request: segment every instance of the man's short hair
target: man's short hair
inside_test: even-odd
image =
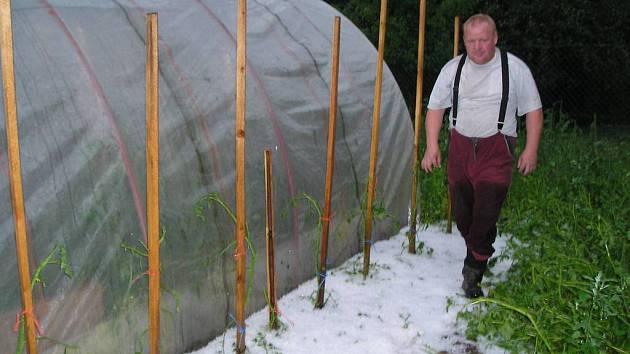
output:
[[[467,20],[466,20],[463,26],[464,32],[465,32],[467,27],[481,23],[487,23],[490,27],[491,31],[492,31],[497,34],[496,25],[493,19],[489,15],[481,13],[470,16]]]

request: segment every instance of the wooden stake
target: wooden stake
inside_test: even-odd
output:
[[[460,27],[460,18],[459,16],[455,16],[454,21],[454,40],[453,53],[453,57],[454,57],[458,56],[459,52],[459,47]]]
[[[459,47],[460,25],[460,16],[455,16],[454,21],[454,36],[453,53],[453,57],[457,57],[459,53]],[[448,179],[446,183],[447,185],[447,225],[446,232],[450,234],[452,231],[452,203],[450,191],[448,188]]]
[[[369,269],[371,242],[372,220],[372,208],[375,191],[376,181],[375,173],[377,160],[380,110],[383,60],[384,56],[385,35],[387,12],[387,0],[381,0],[379,28],[379,40],[378,51],[377,70],[374,95],[373,121],[371,138],[370,161],[368,180],[368,191],[366,209],[364,248],[364,266],[363,271],[364,279],[368,275]]]
[[[337,104],[339,60],[340,34],[340,17],[335,15],[333,27],[332,57],[331,78],[329,104],[329,120],[326,173],[324,214],[322,218],[322,231],[318,277],[318,292],[315,307],[320,308],[324,307],[325,285],[327,267],[326,263],[327,259],[328,241],[331,211],[331,204],[332,182],[334,171],[335,135]]]
[[[25,320],[25,324],[28,353],[33,354],[37,353],[32,297],[31,286],[31,279],[29,265],[24,202],[23,197],[17,113],[14,70],[11,6],[11,0],[0,0],[0,42],[2,69],[4,108],[6,124],[7,144],[10,169],[9,174],[15,231],[16,251],[23,309],[19,318]]]
[[[422,108],[423,86],[423,69],[424,49],[425,29],[426,7],[426,0],[420,0],[419,9],[419,23],[418,48],[417,71],[417,82],[415,108],[415,130],[414,151],[412,161],[413,175],[412,180],[410,222],[411,223],[408,235],[408,252],[412,254],[416,253],[417,204],[417,192],[419,165],[420,142],[422,122]]]
[[[246,80],[246,23],[247,5],[246,0],[238,0],[237,36],[236,109],[236,189],[236,250],[235,254],[236,266],[236,327],[237,331],[236,338],[236,353],[245,353],[245,324],[244,320],[246,253],[245,246],[246,228],[245,185],[245,126]]]
[[[278,318],[275,279],[275,253],[274,228],[273,218],[274,214],[273,209],[273,194],[272,171],[272,156],[270,150],[264,150],[264,157],[265,183],[266,225],[266,252],[267,282],[267,288],[269,307],[269,325],[270,329],[278,329],[277,317]]]
[[[448,188],[448,180],[447,183],[447,226],[446,231],[448,234],[452,233],[452,203],[450,190]]]
[[[159,354],[160,318],[160,233],[159,204],[159,93],[158,58],[158,13],[149,13],[146,17],[146,142],[147,214],[148,238],[148,262],[149,296],[150,353]]]

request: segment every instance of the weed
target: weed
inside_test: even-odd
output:
[[[343,264],[339,269],[345,274],[352,276],[359,275],[363,275],[363,254],[358,255]],[[386,270],[392,269],[389,265],[385,264],[380,264],[375,262],[371,262],[369,266],[369,277],[373,278],[381,269]]]
[[[539,149],[539,167],[532,176],[522,177],[516,173],[498,225],[501,231],[514,236],[508,243],[509,253],[514,263],[506,274],[506,280],[493,289],[492,300],[478,300],[483,311],[466,312],[462,317],[468,320],[467,336],[474,339],[479,335],[487,336],[512,352],[629,353],[630,343],[630,251],[630,174],[627,167],[630,163],[630,141],[595,133],[596,126],[584,133],[562,111],[547,111],[545,115],[545,128]],[[445,213],[430,206],[444,206],[446,195],[442,177],[437,173],[422,178],[423,203],[422,214],[424,223],[436,223]],[[516,150],[522,150],[522,138]]]
[[[418,255],[422,255],[425,251],[425,248],[428,256],[430,257],[433,255],[434,251],[435,250],[431,247],[426,246],[425,242],[423,241],[421,241],[417,243],[416,252]]]
[[[270,319],[268,325],[269,329],[275,331],[276,335],[278,336],[287,330],[286,324],[280,320],[280,314],[279,310],[274,312],[272,306],[266,288],[264,291],[265,300],[267,304],[271,309],[271,314]]]
[[[455,303],[453,297],[449,296],[446,300],[446,305],[445,312],[446,310],[447,314],[450,309]]]
[[[399,313],[399,319],[400,317],[403,321],[402,329],[408,329],[411,323],[409,320],[411,316],[411,314],[409,313]]]
[[[131,294],[131,290],[141,277],[149,274],[145,271],[141,271],[147,266],[145,260],[148,256],[148,248],[144,242],[140,240],[136,241],[140,244],[137,246],[133,246],[122,242],[120,247],[133,258],[144,260],[140,262],[142,269],[135,266],[136,262],[129,262],[128,284],[125,298],[134,298]],[[176,306],[176,312],[179,312],[181,305],[181,296],[174,290],[167,286],[162,282],[160,282],[160,289],[168,294],[175,300]],[[159,240],[160,247],[166,237],[166,232],[163,228]]]
[[[545,335],[541,332],[537,323],[529,312],[524,309],[512,305],[502,301],[488,298],[481,298],[471,302],[470,305],[473,305],[481,303],[490,303],[498,305],[502,307],[520,314],[526,317],[530,321],[534,328],[537,334],[538,338],[542,339],[542,340],[546,347],[550,352],[552,351],[548,341]],[[509,326],[509,333],[505,328],[505,324],[500,330],[504,336],[511,337],[513,330]]]
[[[142,291],[134,295],[136,286],[143,277],[149,274],[146,269],[147,265],[149,251],[147,246],[141,239],[136,239],[138,245],[133,245],[122,242],[120,246],[129,256],[127,262],[128,266],[127,271],[127,288],[123,297],[122,308],[125,308],[142,297],[148,295],[148,291]],[[162,281],[160,281],[160,290],[172,297],[175,302],[175,312],[179,313],[181,306],[181,298],[180,294],[168,286]],[[142,332],[137,334],[134,345],[138,348],[144,348],[149,330],[145,328]],[[166,230],[162,228],[159,240],[160,247],[166,239]],[[160,309],[171,315],[172,313],[167,309]],[[160,275],[162,272],[162,264],[160,264]]]
[[[219,194],[215,192],[212,192],[199,199],[195,205],[194,212],[197,217],[204,222],[206,221],[205,212],[213,206],[218,205],[228,216],[232,222],[236,225],[236,217],[235,215],[225,201],[221,198]],[[256,262],[257,254],[250,237],[249,227],[246,223],[246,228],[245,241],[248,249],[251,255],[251,260],[248,267],[248,282],[247,291],[245,299],[245,304],[247,304],[250,295],[253,288],[254,268]],[[229,243],[215,255],[217,257],[222,256],[231,248],[235,248],[236,244],[235,239]]]
[[[287,332],[288,328],[287,324],[285,322],[281,321],[278,318],[277,323],[277,328],[275,328],[273,332],[275,337],[279,337],[283,334]]]
[[[260,347],[264,350],[266,354],[281,354],[281,350],[280,352],[279,349],[266,339],[266,335],[259,331],[253,340],[256,345]]]
[[[65,247],[61,245],[55,244],[46,257],[40,263],[37,267],[32,277],[30,286],[32,291],[36,284],[41,284],[44,288],[46,284],[42,276],[42,272],[50,265],[57,265],[64,276],[69,279],[73,277],[73,273],[70,265]],[[24,350],[27,338],[26,337],[25,319],[26,313],[19,316],[18,331],[18,339],[16,345],[16,354],[21,354]],[[76,349],[77,347],[72,345],[66,344],[48,337],[40,337],[37,339],[45,339],[63,347],[65,352],[69,349]]]
[[[358,317],[363,317],[370,318],[371,316],[369,314],[359,311],[357,314]]]
[[[320,267],[319,260],[321,245],[321,237],[323,225],[322,222],[323,210],[316,199],[308,194],[304,192],[290,199],[290,204],[292,208],[297,208],[300,203],[304,203],[311,216],[315,218],[316,230],[314,235],[312,238],[312,248],[316,266],[314,271],[315,275],[318,275]]]

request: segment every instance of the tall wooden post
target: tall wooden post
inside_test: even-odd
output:
[[[459,53],[459,48],[460,26],[460,17],[455,15],[454,22],[454,36],[453,53],[453,57],[457,57]],[[446,183],[447,185],[447,226],[446,233],[452,233],[452,204],[451,195],[450,191],[448,187],[448,179]]]
[[[246,97],[246,25],[247,5],[246,0],[238,0],[237,34],[236,85],[236,129],[235,133],[236,145],[236,240],[235,260],[236,264],[236,327],[237,331],[236,338],[236,353],[245,353],[245,324],[244,319],[245,291],[246,252],[245,247],[246,227],[245,184],[245,119]]]
[[[455,16],[454,21],[454,38],[453,53],[453,57],[454,57],[458,56],[459,52],[459,47],[460,27],[460,18],[459,16]]]
[[[416,242],[417,216],[417,193],[419,165],[420,141],[422,122],[422,108],[423,86],[423,69],[424,49],[425,29],[426,7],[426,0],[420,0],[419,9],[419,23],[418,46],[417,73],[416,99],[415,104],[415,130],[414,151],[412,161],[412,165],[413,171],[411,195],[410,227],[408,235],[408,252],[412,254],[416,254]]]
[[[160,232],[159,201],[159,87],[158,64],[158,13],[149,13],[146,17],[146,151],[146,167],[147,189],[146,195],[147,205],[148,247],[149,308],[150,342],[149,347],[150,353],[155,354],[159,353],[160,320]]]
[[[269,325],[270,329],[274,329],[278,328],[278,324],[277,319],[278,317],[275,278],[275,251],[274,228],[273,194],[272,171],[272,156],[270,150],[264,150],[265,189],[266,221],[265,233],[266,247],[267,288],[269,308]]]
[[[387,0],[381,0],[379,27],[379,39],[378,50],[377,69],[374,96],[373,121],[371,138],[370,163],[368,179],[368,192],[366,206],[365,235],[364,240],[364,258],[363,277],[367,277],[369,270],[371,243],[372,221],[372,209],[376,185],[376,175],[375,173],[377,161],[379,130],[380,109],[381,101],[382,72],[384,53],[385,37],[387,10]]]
[[[32,299],[30,271],[29,267],[25,212],[22,185],[20,155],[15,86],[11,7],[11,0],[0,0],[0,41],[2,69],[4,109],[6,124],[7,144],[10,168],[9,173],[15,231],[16,251],[23,309],[19,317],[25,321],[25,325],[28,353],[33,354],[37,353],[34,316]]]
[[[320,254],[318,276],[318,292],[315,307],[320,308],[324,307],[325,285],[327,267],[326,263],[327,259],[328,241],[331,211],[331,205],[332,183],[334,171],[335,137],[335,133],[337,106],[339,59],[340,35],[340,17],[335,15],[333,27],[333,39],[331,53],[332,60],[329,105],[329,120],[326,173],[324,214],[322,218],[322,232]]]

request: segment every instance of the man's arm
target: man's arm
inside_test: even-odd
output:
[[[538,148],[543,127],[543,115],[542,108],[526,113],[526,129],[527,133],[525,150],[524,149],[519,158],[517,166],[519,171],[522,175],[528,175],[536,169],[537,165],[537,158]]]
[[[421,164],[422,169],[426,172],[431,172],[434,167],[441,167],[441,159],[439,145],[439,134],[441,129],[443,116],[445,109],[440,109],[436,110],[428,109],[426,117],[426,122],[425,126],[427,143],[426,149]]]

